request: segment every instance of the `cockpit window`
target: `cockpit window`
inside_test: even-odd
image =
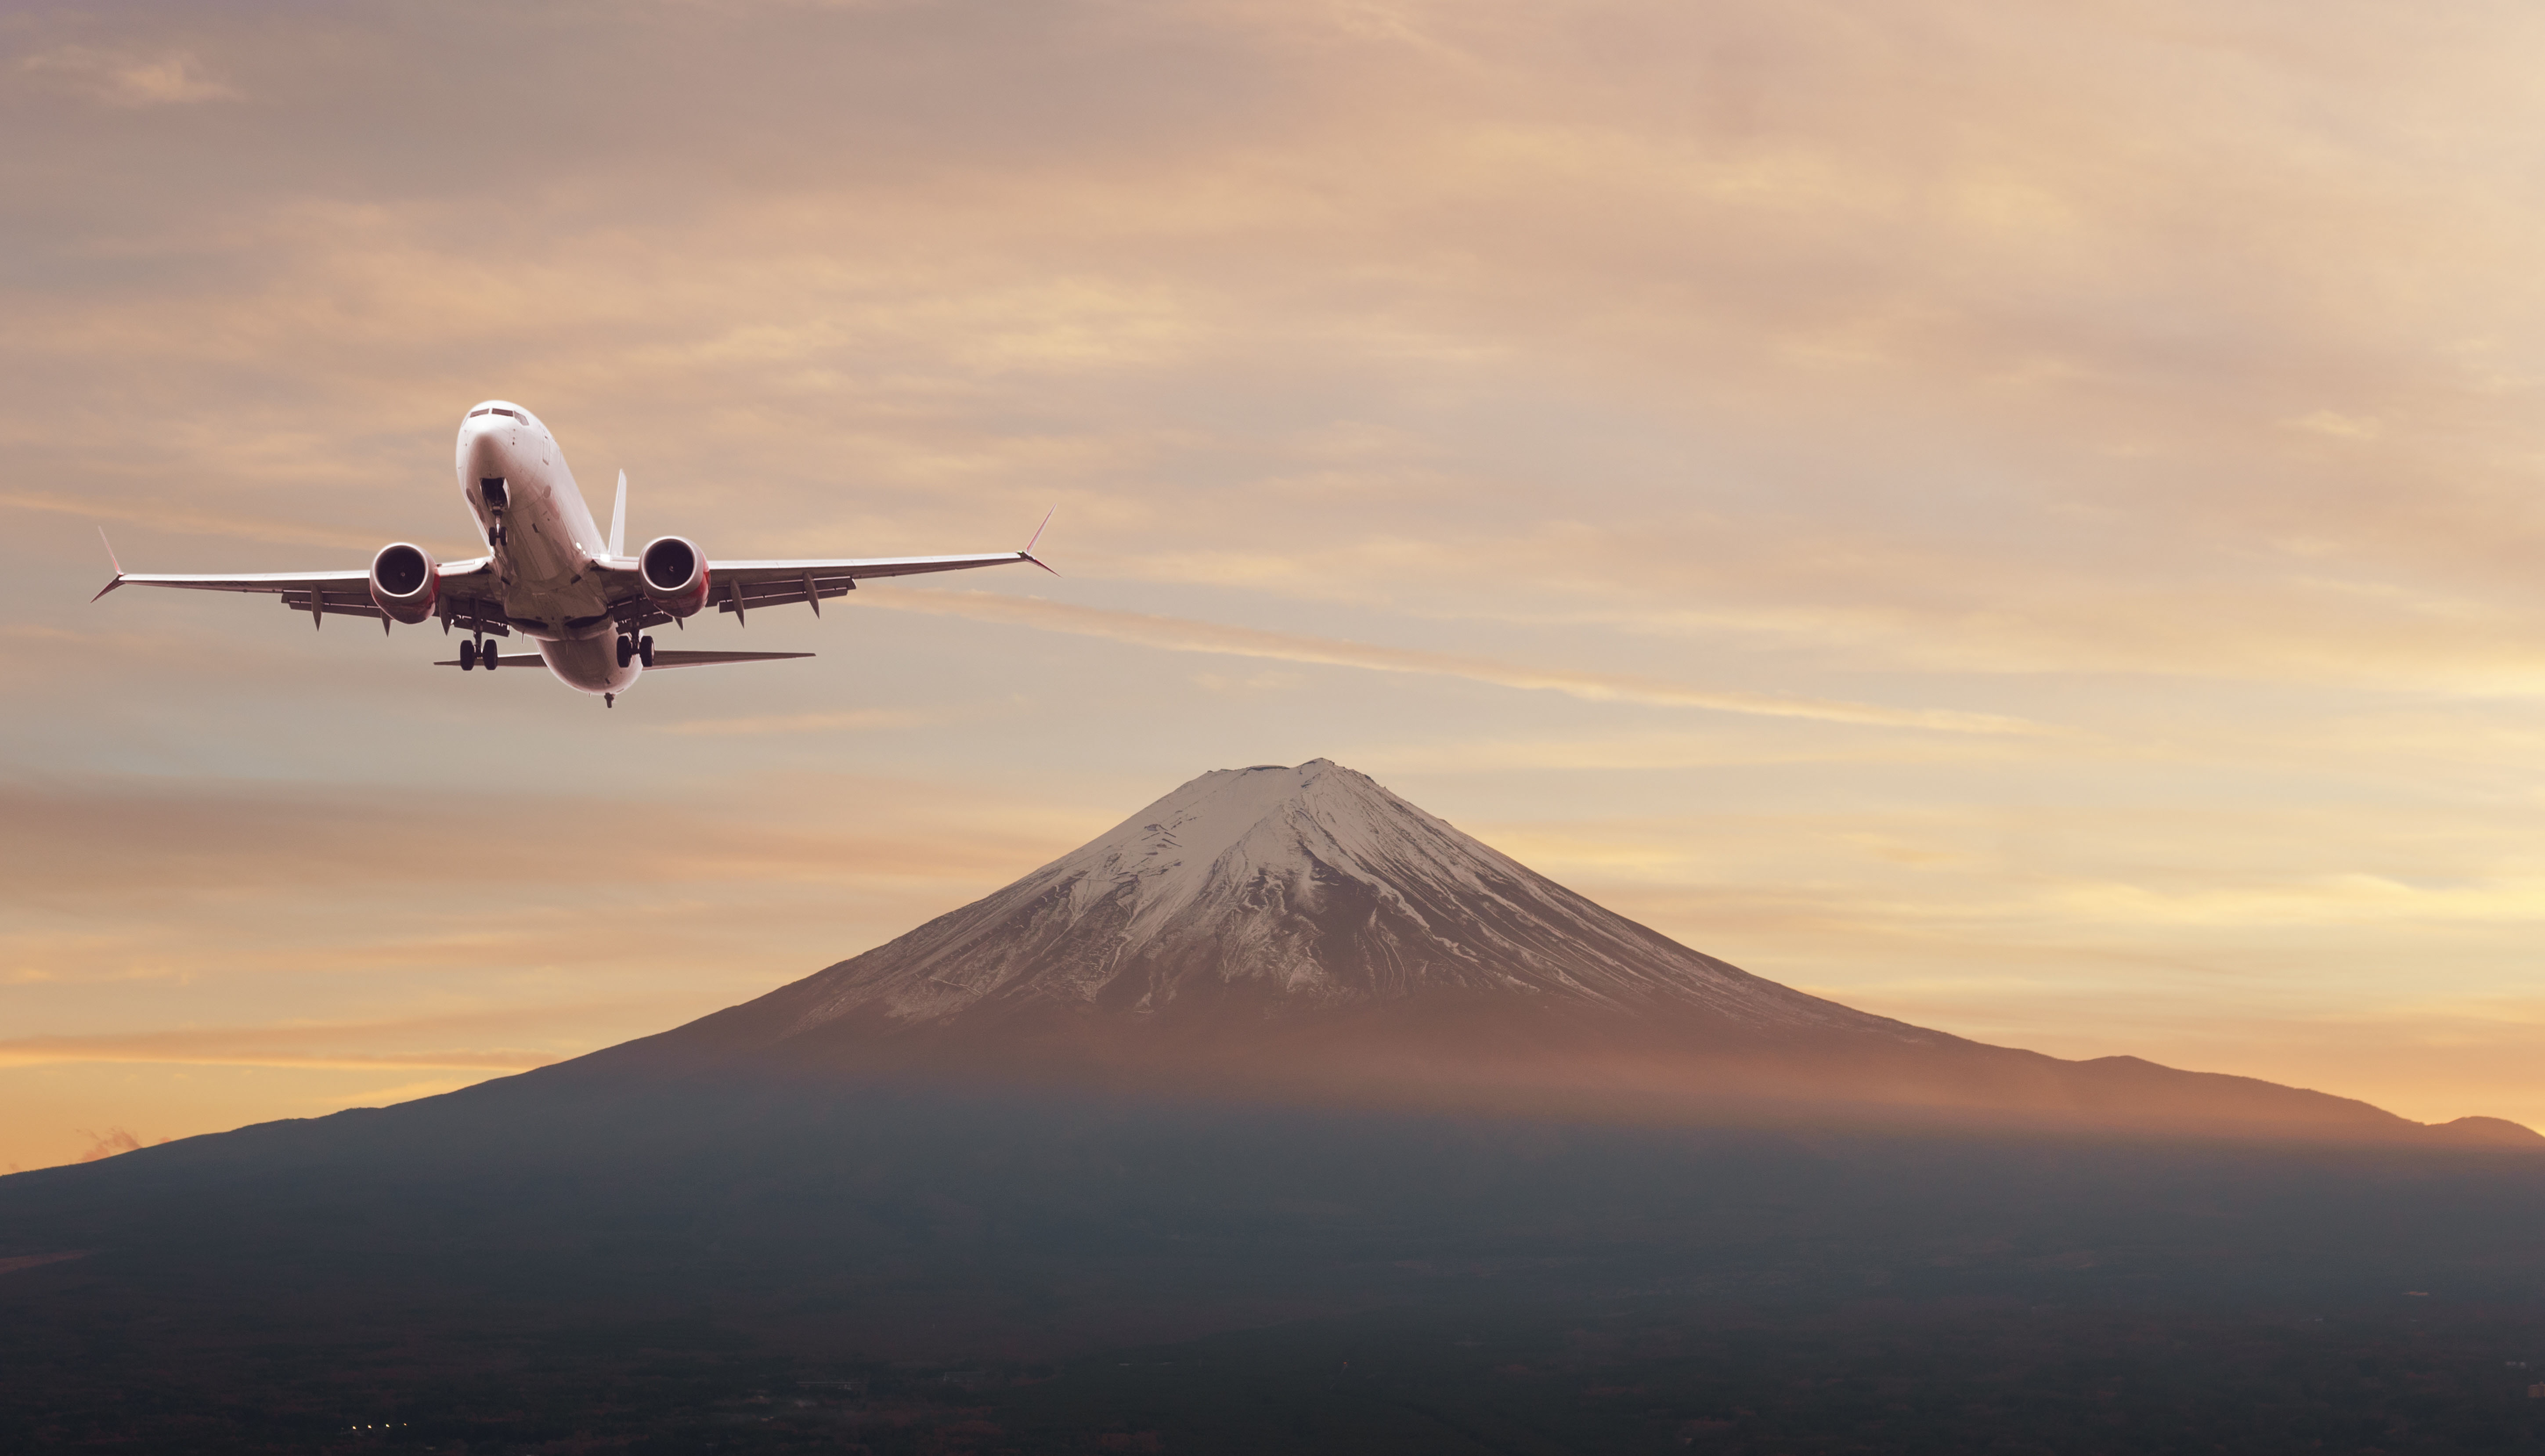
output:
[[[527,422],[529,418],[526,413],[517,414],[514,410],[497,407],[488,407],[470,411],[468,419],[490,414],[499,415]]]
[[[491,412],[489,409],[481,408],[470,412],[466,418],[475,418],[486,415]]]

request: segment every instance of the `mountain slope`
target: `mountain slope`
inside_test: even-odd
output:
[[[1796,992],[1681,945],[1550,881],[1349,769],[1320,759],[1297,767],[1217,770],[1193,779],[1087,845],[986,898],[766,999],[793,1035],[862,1012],[901,1026],[1049,1010],[1169,1020],[1199,1014],[1280,1017],[1454,994],[1624,1013],[1697,1016],[1751,1031],[1845,1029],[1922,1040],[1932,1034]]]
[[[1058,1077],[1137,1090],[1675,1118],[1758,1115],[1763,1108],[1883,1107],[2171,1130],[2270,1131],[2384,1139],[2500,1139],[2500,1126],[2436,1132],[2352,1099],[2118,1057],[2079,1063],[1968,1041],[1805,995],[1689,948],[1583,898],[1343,767],[1319,761],[1203,773],[1066,856],[894,940],[737,1008],[532,1078],[781,1070],[792,1075]]]

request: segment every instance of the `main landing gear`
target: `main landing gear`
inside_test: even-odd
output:
[[[622,633],[616,640],[616,663],[623,669],[633,661],[641,660],[646,667],[653,666],[654,640],[649,636],[639,637]]]
[[[495,671],[499,664],[499,650],[493,642],[473,639],[462,643],[459,652],[459,664],[464,672],[480,666],[490,672]]]

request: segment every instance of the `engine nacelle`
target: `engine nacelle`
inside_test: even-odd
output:
[[[648,598],[674,617],[686,617],[701,609],[709,597],[709,574],[706,560],[693,541],[683,537],[666,535],[650,541],[639,554],[640,581]]]
[[[390,618],[408,624],[419,624],[433,615],[438,605],[439,563],[427,550],[409,543],[399,542],[384,546],[375,556],[369,570],[369,591],[373,601]]]

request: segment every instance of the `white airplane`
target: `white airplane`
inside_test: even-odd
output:
[[[394,542],[378,550],[368,570],[229,576],[126,574],[107,546],[115,576],[93,601],[124,584],[276,595],[287,608],[311,612],[314,629],[330,614],[417,624],[439,617],[446,635],[455,623],[470,630],[455,659],[435,664],[467,671],[542,663],[562,682],[611,705],[645,670],[808,658],[814,654],[657,650],[647,627],[681,622],[711,605],[745,624],[749,607],[804,602],[819,615],[821,600],[851,592],[861,580],[1027,562],[1051,570],[1032,554],[1041,526],[1024,550],[980,555],[710,562],[688,537],[660,535],[631,557],[623,553],[627,478],[620,471],[613,521],[606,544],[551,434],[524,408],[496,399],[470,409],[457,433],[456,465],[460,489],[489,548],[485,556],[445,564],[412,543]],[[537,654],[503,654],[488,637],[528,636]]]

